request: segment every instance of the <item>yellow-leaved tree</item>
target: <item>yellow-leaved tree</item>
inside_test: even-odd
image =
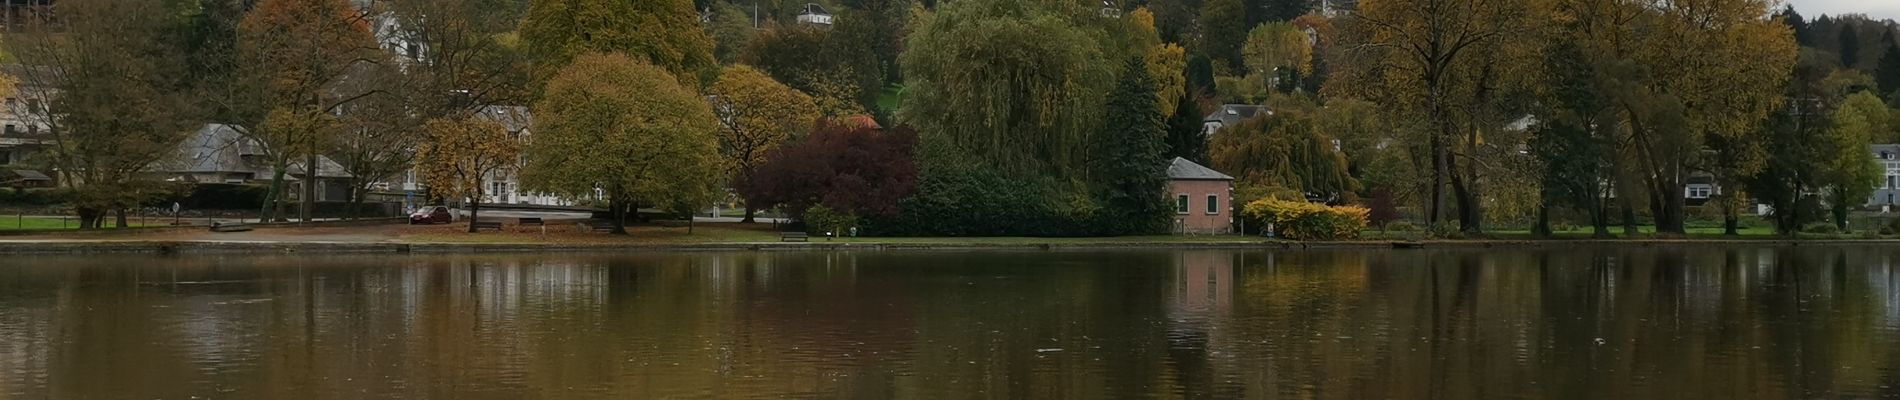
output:
[[[818,107],[811,97],[776,81],[761,71],[745,65],[737,65],[726,69],[711,89],[713,108],[720,126],[717,135],[726,173],[735,183],[748,181],[756,167],[764,163],[766,152],[797,135],[810,131],[818,115]],[[755,209],[748,203],[742,223],[754,222]]]
[[[490,120],[467,117],[459,119],[434,119],[424,125],[429,140],[418,149],[417,164],[423,182],[434,196],[446,199],[463,199],[470,211],[468,232],[475,232],[475,223],[478,219],[480,204],[484,197],[484,179],[516,167],[520,159],[522,143],[511,135],[501,123]]]
[[[686,214],[711,203],[722,177],[717,133],[719,126],[709,104],[694,90],[683,86],[664,69],[618,53],[581,55],[547,81],[542,99],[535,105],[534,136],[528,148],[530,161],[523,172],[524,183],[540,190],[574,198],[593,198],[598,190],[606,195],[616,224],[615,233],[624,234],[627,215],[646,205]]]

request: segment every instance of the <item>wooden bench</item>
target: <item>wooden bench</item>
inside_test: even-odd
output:
[[[519,226],[545,226],[545,221],[541,218],[534,218],[531,217],[527,218],[519,218],[518,223]]]
[[[210,231],[215,232],[246,232],[254,230],[250,225],[242,223],[220,223],[214,222],[210,228]]]
[[[809,242],[809,235],[805,232],[781,232],[781,242],[788,242],[793,241],[802,242]]]
[[[479,231],[482,229],[489,229],[501,231],[504,223],[492,221],[476,221],[471,223],[472,229]]]

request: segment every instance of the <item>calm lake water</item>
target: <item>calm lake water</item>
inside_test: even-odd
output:
[[[7,257],[0,260],[0,399],[745,398],[1301,398],[1582,399],[1871,398],[1900,396],[1900,247],[1778,249],[1685,247],[1540,250],[1237,252],[1233,251],[708,253],[344,256],[340,255]]]

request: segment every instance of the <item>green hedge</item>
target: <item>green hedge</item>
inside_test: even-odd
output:
[[[901,211],[896,216],[865,221],[865,229],[872,234],[892,236],[1042,236],[1047,237],[1086,236],[1094,233],[1092,213],[1085,211],[1067,211],[1089,209],[1072,205],[1060,205],[1049,199],[1055,196],[1034,181],[1010,178],[990,168],[968,165],[933,166],[922,172],[915,193],[900,202]]]

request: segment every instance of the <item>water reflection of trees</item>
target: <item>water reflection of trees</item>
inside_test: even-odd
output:
[[[1294,253],[1240,260],[1242,283],[1231,318],[1215,319],[1207,329],[1229,335],[1210,335],[1207,354],[1238,354],[1236,365],[1215,365],[1209,397],[1441,398],[1551,397],[1558,398],[1760,398],[1866,396],[1892,391],[1898,346],[1892,253],[1867,249],[1802,249],[1784,250],[1595,249],[1584,251],[1488,252]]]
[[[36,258],[0,265],[0,397],[51,398],[191,397],[301,398],[313,393],[371,393],[389,397],[885,397],[1096,398],[1130,394],[1186,398],[1726,398],[1867,397],[1892,392],[1900,373],[1900,289],[1892,251],[1868,248],[1722,249],[1629,248],[1524,251],[1292,252],[755,253],[671,253],[592,255],[349,256]]]

